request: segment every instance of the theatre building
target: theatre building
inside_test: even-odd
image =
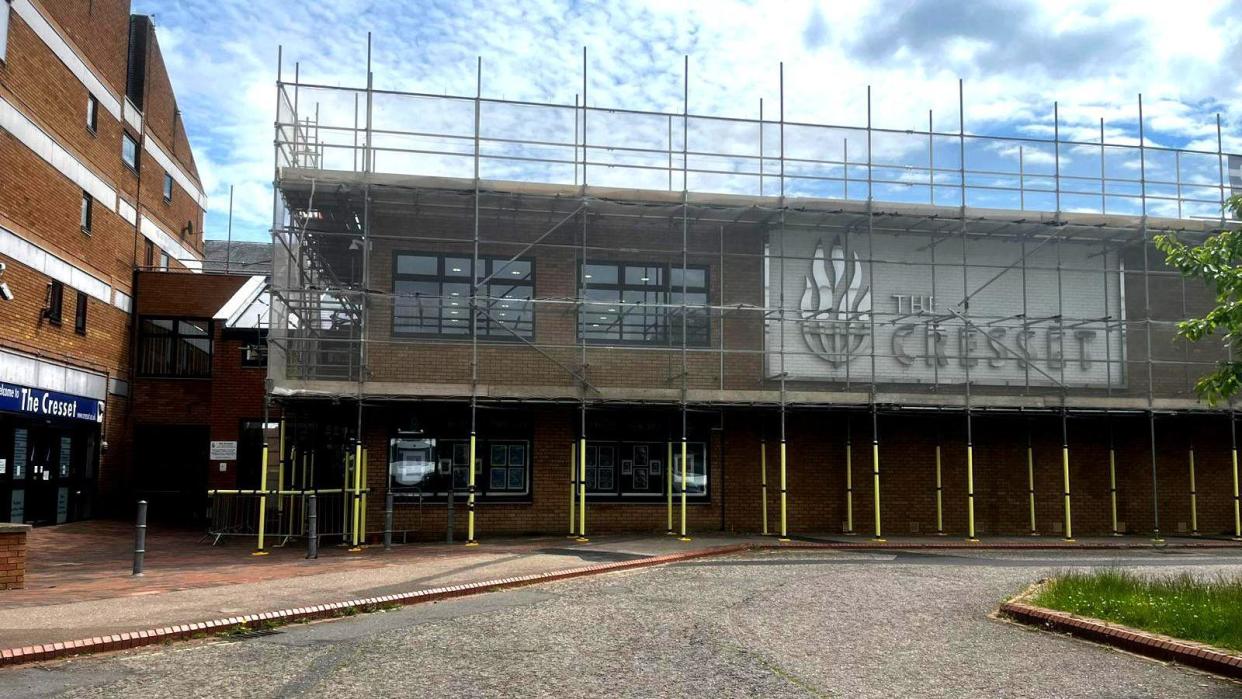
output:
[[[52,524],[92,517],[118,504],[131,513],[129,414],[131,400],[134,275],[137,268],[196,270],[201,266],[203,208],[206,202],[151,17],[131,14],[126,0],[0,0],[0,522]]]
[[[303,491],[320,490],[323,532],[378,536],[388,492],[394,493],[395,531],[442,538],[453,492],[457,536],[476,539],[520,533],[763,531],[782,534],[910,535],[1236,535],[1233,411],[1198,400],[1193,383],[1228,355],[1221,345],[1180,340],[1175,324],[1212,306],[1211,291],[1167,268],[1151,241],[1165,231],[1194,242],[1238,223],[1222,216],[1222,202],[1237,188],[1233,154],[1108,143],[990,137],[952,131],[904,131],[649,112],[319,86],[282,80],[278,84],[277,185],[268,376],[272,403],[283,411],[280,433],[270,439],[266,487],[291,492],[265,502],[268,526],[297,537]]]

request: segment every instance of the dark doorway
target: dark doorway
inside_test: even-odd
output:
[[[148,500],[149,520],[166,523],[197,526],[205,522],[207,507],[207,476],[210,432],[207,426],[183,425],[140,425],[136,427],[134,450],[135,455],[134,486],[136,498]]]

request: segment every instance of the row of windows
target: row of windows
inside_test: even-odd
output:
[[[140,319],[137,363],[138,373],[143,376],[185,378],[207,378],[211,376],[212,354],[212,324],[210,320],[189,319],[145,318]]]
[[[51,281],[47,288],[47,294],[42,315],[51,325],[60,326],[63,320],[64,293],[65,289],[64,284],[59,281]],[[85,292],[78,290],[76,294],[74,317],[74,328],[76,333],[80,335],[86,335],[89,297]]]
[[[472,257],[428,254],[396,254],[393,265],[393,334],[402,335],[469,337],[475,327],[480,337],[495,339],[534,339],[534,265],[531,260],[481,257],[477,274],[473,273]],[[579,336],[590,342],[612,344],[681,345],[683,333],[688,346],[708,346],[710,337],[708,269],[704,266],[678,267],[655,263],[608,263],[588,263],[581,268],[581,287],[585,301],[578,315]],[[469,298],[477,285],[479,302],[477,317],[472,318]]]
[[[669,487],[680,495],[682,480],[680,445],[655,442],[588,442],[584,464],[586,492],[592,496],[625,499],[656,499],[666,496]],[[469,443],[464,440],[400,437],[390,440],[389,470],[391,486],[396,492],[443,499],[449,492],[466,493],[469,485]],[[530,496],[531,442],[523,440],[477,440],[474,464],[476,492],[480,497],[510,498]],[[687,444],[687,463],[685,481],[687,497],[704,499],[707,495],[706,443],[696,442]]]

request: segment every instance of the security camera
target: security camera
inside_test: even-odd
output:
[[[0,298],[3,298],[4,301],[11,301],[14,299],[14,295],[10,288],[5,282],[0,282]]]

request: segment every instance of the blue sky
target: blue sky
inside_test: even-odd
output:
[[[760,97],[771,106],[778,102],[778,64],[784,62],[787,120],[859,126],[866,123],[866,86],[872,85],[874,125],[899,129],[925,129],[929,108],[936,113],[937,130],[957,128],[957,78],[965,79],[967,132],[981,134],[1051,136],[1053,100],[1059,100],[1062,138],[1095,140],[1103,117],[1109,142],[1137,143],[1137,93],[1143,92],[1149,143],[1216,150],[1215,114],[1223,116],[1225,151],[1242,152],[1242,0],[1129,2],[978,0],[958,4],[928,0],[873,2],[559,2],[539,0],[506,3],[365,1],[133,0],[133,12],[153,14],[210,203],[205,230],[209,238],[225,237],[230,183],[235,186],[234,238],[265,241],[270,220],[277,45],[283,45],[287,73],[299,61],[303,79],[330,85],[365,85],[366,32],[372,31],[376,88],[473,96],[477,55],[484,60],[483,96],[570,104],[581,89],[581,49],[588,46],[590,105],[681,111],[683,55],[690,55],[690,112],[699,114],[754,118]]]

